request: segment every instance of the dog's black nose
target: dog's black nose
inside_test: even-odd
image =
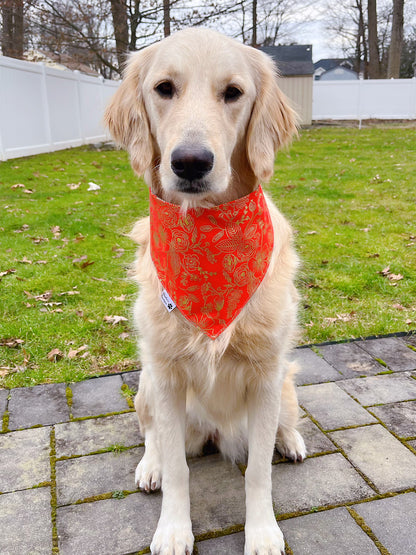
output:
[[[177,176],[190,182],[201,179],[212,169],[214,161],[214,154],[205,148],[200,148],[185,146],[174,149],[171,156],[171,167],[173,171]]]

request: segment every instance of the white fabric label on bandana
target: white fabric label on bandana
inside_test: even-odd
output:
[[[176,308],[176,305],[169,295],[165,289],[162,290],[161,298],[162,302],[167,310],[170,312]]]

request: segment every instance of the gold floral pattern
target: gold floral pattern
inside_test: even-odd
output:
[[[181,213],[179,206],[168,203],[150,193],[151,255],[160,281],[183,315],[210,337],[214,339],[220,335],[239,313],[263,280],[270,262],[273,246],[273,227],[263,192],[260,188],[241,199],[208,209],[190,209],[185,215]]]

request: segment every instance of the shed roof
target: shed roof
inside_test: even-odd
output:
[[[273,58],[277,65],[281,75],[284,76],[307,75],[313,75],[314,71],[314,66],[312,60],[312,45],[281,45],[277,46],[268,46],[260,47],[261,50]]]

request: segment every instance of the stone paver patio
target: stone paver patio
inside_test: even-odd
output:
[[[288,463],[276,453],[272,470],[275,511],[286,540],[286,553],[297,555],[415,555],[416,548],[416,341],[414,336],[380,338],[297,349],[294,354],[303,367],[298,379],[299,402],[303,410],[301,430],[307,443],[308,457],[303,464]],[[92,379],[77,384],[54,384],[0,391],[0,554],[126,555],[147,552],[159,516],[161,493],[147,495],[134,489],[135,467],[144,450],[130,395],[140,378],[138,371]],[[196,539],[195,553],[202,555],[242,554],[244,547],[244,470],[215,454],[189,460],[192,521]]]

